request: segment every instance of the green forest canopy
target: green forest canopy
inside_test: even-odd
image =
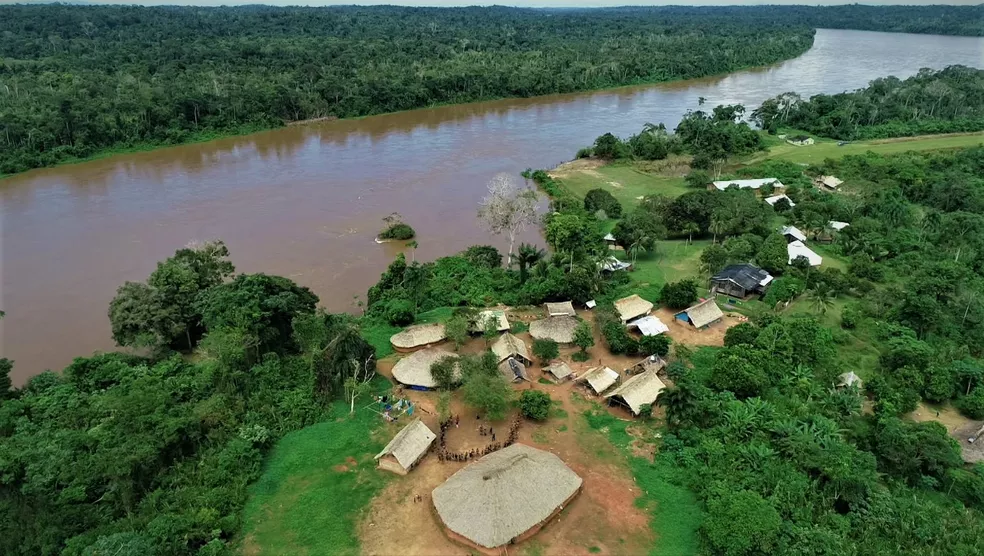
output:
[[[38,5],[0,6],[0,174],[17,172],[116,149],[179,143],[197,138],[282,125],[286,122],[316,118],[364,116],[438,104],[573,91],[718,74],[786,59],[806,51],[812,43],[811,28],[824,27],[978,35],[984,34],[982,7],[865,7],[633,8],[593,10],[535,10],[495,7],[450,9],[379,7],[283,8],[252,6],[232,8]]]

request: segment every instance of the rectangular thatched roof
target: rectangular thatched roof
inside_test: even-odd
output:
[[[653,306],[651,302],[647,301],[636,294],[618,300],[614,303],[615,308],[623,322],[625,322],[647,314],[652,310]]]
[[[578,378],[578,381],[582,381],[587,382],[592,389],[599,395],[616,383],[620,376],[618,372],[608,367],[596,367],[591,369],[585,374]]]
[[[649,370],[630,378],[612,392],[604,397],[609,398],[618,397],[629,407],[633,414],[638,415],[641,410],[642,406],[654,403],[659,395],[666,386],[658,377],[656,370]]]
[[[564,380],[572,374],[572,370],[564,361],[558,361],[544,368],[543,371],[549,373],[559,380]]]
[[[510,326],[506,316],[505,311],[499,310],[486,310],[478,313],[470,329],[473,332],[484,333],[484,324],[490,319],[496,320],[497,324],[496,329],[501,332],[509,330]]]
[[[698,328],[702,328],[725,316],[712,297],[681,312],[686,313],[692,325]]]
[[[845,182],[842,180],[834,176],[822,176],[820,181],[823,185],[832,189],[836,189]]]
[[[566,302],[545,303],[545,307],[548,317],[561,316],[576,316],[576,312],[571,301],[564,301]]]
[[[378,459],[388,455],[394,456],[402,467],[409,470],[427,451],[431,444],[436,439],[436,435],[418,418],[417,418],[401,430],[397,434],[374,459]]]
[[[511,357],[515,357],[525,364],[531,363],[527,347],[524,341],[508,332],[500,336],[492,346],[491,349],[500,363]]]

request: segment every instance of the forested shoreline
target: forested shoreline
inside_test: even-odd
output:
[[[257,6],[233,8],[136,7],[46,5],[0,7],[0,128],[0,175],[116,151],[165,145],[280,126],[292,121],[363,116],[435,105],[566,92],[699,77],[774,63],[804,53],[812,44],[812,28],[822,27],[980,35],[982,27],[972,15],[981,8],[927,7],[896,9],[863,7],[639,8],[591,10],[536,10],[505,8],[434,9],[389,7],[278,8]]]

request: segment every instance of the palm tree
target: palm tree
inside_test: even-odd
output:
[[[647,250],[644,244],[648,243],[648,238],[644,237],[640,237],[633,242],[629,247],[626,252],[631,258],[633,266],[635,265],[639,252],[646,252]]]
[[[688,245],[692,243],[692,237],[694,233],[699,233],[700,229],[699,225],[693,222],[688,222],[682,227],[682,232],[688,235]]]
[[[810,302],[816,312],[822,315],[826,313],[833,300],[831,293],[828,288],[817,285],[810,293]]]
[[[713,243],[716,243],[717,236],[720,234],[725,234],[728,230],[727,224],[724,220],[719,218],[711,219],[711,221],[709,228],[713,235]]]
[[[519,265],[520,275],[520,284],[524,283],[527,279],[527,270],[543,259],[545,252],[533,245],[522,243],[519,247],[517,254],[517,261]]]

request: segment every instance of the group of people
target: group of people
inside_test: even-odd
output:
[[[480,449],[473,449],[462,451],[451,451],[447,449],[446,440],[446,433],[449,428],[459,426],[461,419],[457,416],[452,416],[440,423],[439,447],[438,456],[439,461],[468,461],[475,458],[484,456],[514,443],[518,440],[518,432],[522,422],[521,418],[517,416],[510,426],[506,442],[497,442],[494,428],[490,426],[479,425],[479,432],[481,436],[491,436],[492,442]],[[476,416],[477,420],[481,416]]]

